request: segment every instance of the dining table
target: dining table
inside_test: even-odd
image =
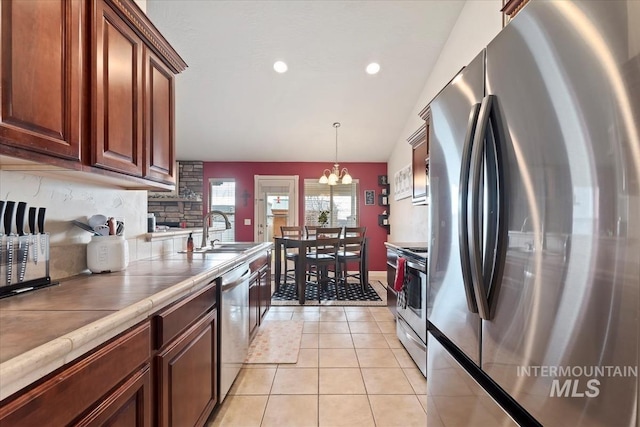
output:
[[[287,237],[278,236],[274,237],[275,266],[275,276],[276,292],[282,284],[282,260],[283,248],[288,248],[297,249],[299,254],[306,254],[311,246],[313,246],[316,240],[316,236]],[[305,303],[306,277],[306,261],[304,256],[297,256],[295,264],[295,272],[298,300],[301,305]],[[359,272],[365,285],[368,284],[368,238],[365,237],[362,250],[360,268]],[[344,238],[345,237],[341,237],[341,242]]]

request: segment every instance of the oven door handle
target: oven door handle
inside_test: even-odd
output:
[[[406,262],[406,266],[409,268],[411,268],[417,270],[421,272],[425,272],[426,266],[418,263],[407,260]]]

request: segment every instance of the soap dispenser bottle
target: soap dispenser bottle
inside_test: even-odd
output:
[[[192,252],[194,249],[194,244],[193,240],[192,233],[190,233],[187,240],[187,250],[188,252]]]

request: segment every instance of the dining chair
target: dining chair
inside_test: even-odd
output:
[[[315,232],[316,232],[315,237],[312,233],[312,238],[340,238],[342,234],[343,228],[341,227],[324,227],[308,226],[311,227],[316,227]],[[311,265],[306,270],[306,274],[307,280],[311,280],[317,273],[315,266]],[[307,252],[313,254],[317,248],[309,247]]]
[[[317,229],[317,236],[322,236],[326,238],[338,238],[342,237],[343,227],[321,227]]]
[[[366,227],[344,227],[344,237],[349,237],[362,236],[364,237],[366,233]]]
[[[285,253],[285,259],[284,282],[286,283],[288,278],[294,281],[292,282],[296,284],[296,275],[295,277],[296,265],[299,257],[298,248],[293,248],[287,245],[287,241],[285,238],[283,245]],[[281,226],[281,236],[287,238],[300,239],[303,235],[303,228],[300,226]],[[293,262],[293,266],[289,268],[288,260]],[[297,294],[297,287],[296,289],[296,296]]]
[[[340,246],[340,239],[335,237],[326,237],[318,236],[310,245],[312,250],[305,255],[305,269],[315,268],[315,276],[316,280],[308,283],[316,283],[318,296],[318,302],[321,302],[322,292],[324,286],[328,290],[329,284],[334,284],[337,297],[338,293],[337,285],[339,278],[338,253]],[[333,272],[333,276],[329,275]]]
[[[364,280],[362,272],[364,248],[364,244],[365,240],[364,236],[354,236],[341,239],[340,247],[337,256],[339,271],[339,282],[344,286],[345,294],[346,296],[347,287],[349,284],[348,279],[353,278],[357,279],[363,295],[364,295],[366,284]],[[349,273],[347,265],[351,263],[352,264],[357,263],[357,272],[353,273]]]
[[[305,225],[305,234],[307,238],[313,237],[313,238],[317,236],[317,230],[322,227],[314,225]]]

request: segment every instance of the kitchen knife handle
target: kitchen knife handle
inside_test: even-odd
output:
[[[44,228],[44,222],[45,218],[46,208],[42,207],[40,207],[38,211],[38,216],[37,220],[38,222],[38,230],[39,234],[43,234],[45,233]]]
[[[4,224],[5,234],[9,235],[11,232],[13,217],[14,210],[15,206],[15,202],[13,201],[8,201],[6,204],[6,208],[4,216]]]
[[[34,207],[30,207],[29,210],[28,217],[28,221],[29,229],[31,234],[36,234],[36,213],[37,209]]]
[[[24,228],[26,208],[26,202],[18,202],[16,214],[16,226],[17,234],[20,236],[24,235]]]

